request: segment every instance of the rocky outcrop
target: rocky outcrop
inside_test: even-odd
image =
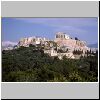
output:
[[[44,44],[45,40],[46,41],[48,40],[46,38],[34,37],[30,37],[28,38],[24,38],[20,39],[19,43],[18,41],[18,46],[29,46],[29,44],[34,44],[32,45],[40,44]]]
[[[58,47],[60,47],[64,46],[69,48],[73,50],[83,50],[84,52],[90,49],[90,48],[86,46],[86,42],[85,41],[77,40],[73,39],[69,37],[68,39],[68,37],[66,38],[67,35],[66,34],[61,32],[61,35],[60,32],[58,32],[56,37],[54,41],[55,42],[60,46]],[[59,38],[58,36],[59,33]],[[63,38],[62,39],[62,37],[63,37]],[[65,38],[64,39],[64,37],[65,37]]]
[[[82,41],[77,39],[78,40],[73,39],[68,35],[62,32],[58,32],[55,37],[54,41],[49,40],[45,38],[38,37],[34,37],[22,38],[20,39],[17,45],[18,46],[13,48],[19,48],[20,46],[29,47],[30,44],[34,45],[38,45],[38,44],[45,47],[44,48],[46,51],[46,49],[50,49],[53,48],[58,50],[61,49],[65,51],[68,50],[66,51],[72,52],[74,50],[82,50],[84,52],[90,49],[86,46],[86,42]]]

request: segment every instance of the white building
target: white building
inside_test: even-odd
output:
[[[51,51],[51,56],[57,56],[57,51],[52,48]]]
[[[57,56],[57,51],[52,48],[51,49],[45,50],[44,49],[44,53],[46,53],[50,55],[51,56]]]
[[[67,52],[69,53],[58,53],[58,58],[61,59],[64,57],[62,56],[66,56],[66,58],[75,59],[75,58],[72,52]]]
[[[58,34],[57,32],[55,38],[58,39],[70,39],[69,35],[66,34],[62,32],[58,32]]]
[[[57,51],[52,48],[51,49],[45,50],[44,49],[44,53],[46,53],[50,55],[51,56],[58,56],[59,59],[62,59],[64,55],[65,57],[66,55],[66,57],[71,59],[75,59],[75,58],[72,52],[64,53],[57,53]]]

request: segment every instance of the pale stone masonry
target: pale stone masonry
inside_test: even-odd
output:
[[[55,38],[58,39],[70,39],[69,35],[67,35],[67,34],[62,32],[58,32],[58,34],[57,32]]]
[[[86,46],[86,42],[84,41],[79,40],[77,39],[78,40],[73,39],[68,35],[67,34],[62,32],[58,32],[57,34],[56,32],[55,38],[52,42],[51,40],[44,38],[38,37],[34,37],[24,38],[20,39],[20,40],[17,46],[19,47],[22,46],[29,47],[30,44],[34,45],[38,45],[38,44],[42,46],[43,48],[44,46],[44,53],[46,53],[51,56],[58,56],[59,59],[62,59],[64,55],[65,56],[68,58],[75,59],[75,55],[74,57],[73,52],[74,50],[78,50],[83,51],[83,55],[82,53],[83,57],[85,53],[88,49],[89,50],[91,49]],[[64,52],[59,52],[57,51],[61,50]]]
[[[26,46],[30,44],[33,44],[34,45],[43,43],[44,45],[44,41],[48,41],[48,39],[39,37],[31,37],[27,38],[23,38],[19,40],[21,41],[19,41],[18,46]]]
[[[74,47],[74,50],[83,50],[83,52],[84,52],[90,49],[90,47],[89,49],[86,45],[86,43],[87,42],[78,40],[72,39],[68,36],[70,35],[66,35],[66,34],[61,32],[61,34],[59,31],[57,34],[56,32],[56,37],[54,41],[60,46],[62,47],[63,46],[67,46],[73,49]],[[59,34],[59,39],[58,37]],[[67,36],[67,38],[65,37]],[[63,37],[63,38],[62,39],[62,37]]]

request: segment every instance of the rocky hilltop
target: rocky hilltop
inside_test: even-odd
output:
[[[71,49],[72,50],[83,50],[84,52],[91,49],[89,47],[88,48],[85,41],[82,41],[77,38],[73,39],[68,35],[67,34],[62,32],[58,32],[57,34],[56,32],[55,40],[54,40],[60,47],[64,46]]]
[[[77,38],[73,39],[68,35],[67,34],[62,32],[58,32],[57,34],[56,32],[55,38],[52,42],[51,40],[45,38],[37,37],[32,37],[24,38],[20,39],[17,45],[12,48],[15,49],[22,47],[20,46],[29,47],[31,45],[36,46],[34,47],[39,47],[37,46],[41,47],[44,52],[45,53],[49,54],[51,56],[58,56],[61,60],[63,56],[67,56],[69,58],[73,58],[73,59],[75,58],[73,52],[78,51],[82,52],[80,53],[84,55],[86,51],[91,49],[88,47],[87,46],[85,41],[82,41]]]
[[[82,41],[77,38],[73,39],[68,35],[67,34],[62,32],[58,32],[57,34],[56,32],[55,38],[52,42],[51,40],[45,38],[37,37],[32,37],[19,39],[21,40],[19,41],[16,48],[19,48],[20,46],[29,47],[30,43],[31,44],[35,46],[39,46],[43,47],[44,53],[46,53],[50,55],[51,56],[59,56],[57,57],[62,58],[65,54],[68,58],[68,56],[72,58],[75,58],[73,54],[73,51],[78,50],[78,51],[82,51],[82,52],[84,55],[86,51],[91,49],[89,47],[88,48],[85,41]]]
[[[83,50],[84,51],[89,50],[89,47],[86,46],[86,42],[84,41],[83,41],[76,39],[76,40],[71,38],[70,36],[62,32],[60,32],[56,33],[56,35],[54,41],[51,41],[45,38],[38,37],[34,37],[24,38],[20,39],[20,40],[17,46],[19,47],[22,46],[28,47],[30,44],[35,45],[39,45],[37,44],[43,45],[47,45],[51,46],[52,45],[53,46],[55,41],[55,43],[56,43],[58,48],[60,48],[65,47],[70,49],[71,50]]]
[[[27,38],[24,38],[20,39],[19,43],[18,41],[18,46],[23,46],[28,47],[31,43],[33,45],[44,44],[46,40],[47,41],[50,41],[48,39],[39,37],[31,37]]]

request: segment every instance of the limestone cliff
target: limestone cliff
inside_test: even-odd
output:
[[[49,47],[55,47],[55,44],[58,44],[56,46],[60,47],[65,46],[71,49],[72,50],[81,50],[86,51],[90,49],[86,46],[86,42],[85,41],[77,40],[70,38],[68,34],[67,36],[66,34],[62,32],[58,32],[57,34],[56,32],[56,36],[54,41],[51,41],[45,38],[38,37],[34,37],[24,38],[20,39],[19,44],[18,42],[18,46],[23,46],[28,47],[30,43],[31,44],[35,45],[40,44],[42,45],[42,44],[49,49]]]
[[[79,50],[81,50],[86,51],[90,49],[88,48],[85,41],[77,40],[79,39],[76,40],[69,37],[70,36],[62,32],[58,32],[57,34],[56,32],[56,36],[54,42],[56,42],[60,47],[65,46],[69,47],[70,48],[76,50],[74,49]]]
[[[41,44],[42,43],[43,45],[44,41],[48,41],[47,40],[46,38],[36,37],[30,37],[28,38],[24,38],[20,39],[19,43],[18,41],[18,46],[29,46],[29,44],[34,44],[32,45]]]

